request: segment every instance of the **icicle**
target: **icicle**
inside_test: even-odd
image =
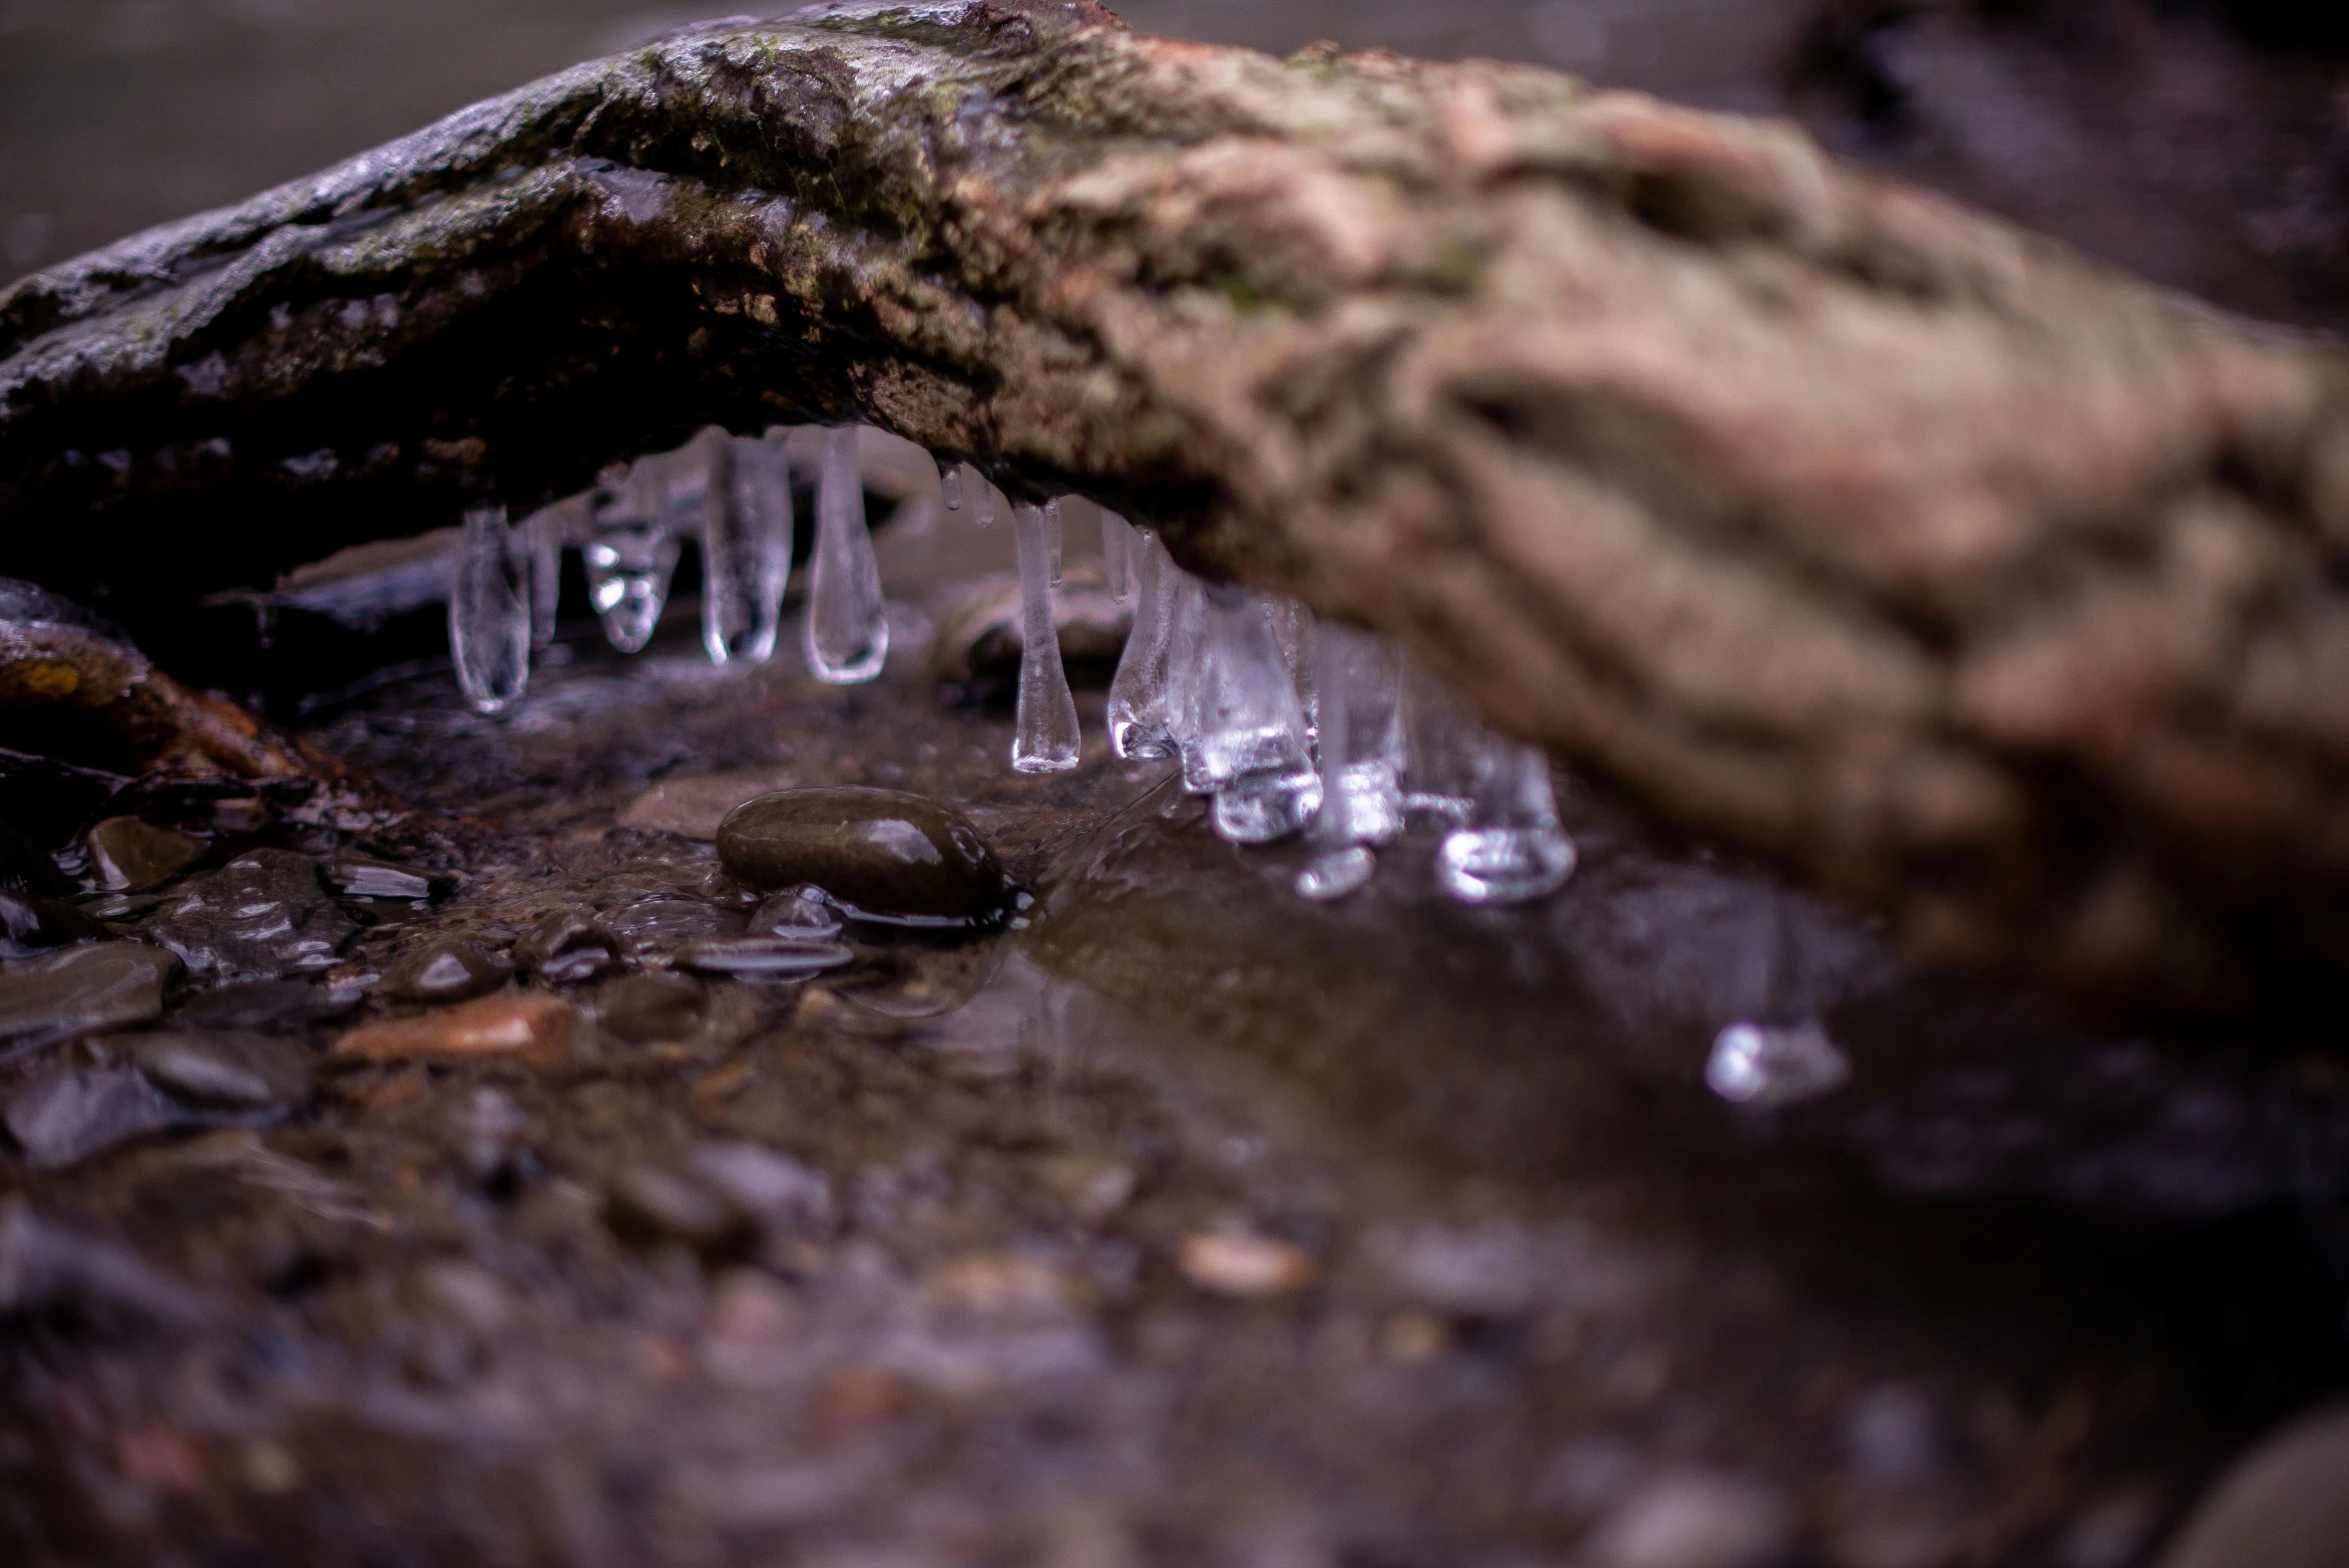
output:
[[[1206,652],[1204,583],[1175,565],[1160,548],[1158,566],[1169,586],[1164,606],[1166,654],[1163,699],[1165,731],[1174,754],[1184,760],[1183,783],[1186,793],[1211,794],[1215,786],[1202,766],[1193,766],[1193,754],[1205,757],[1199,743],[1207,703],[1205,689],[1213,678]]]
[[[1303,829],[1320,805],[1321,785],[1309,755],[1304,719],[1293,684],[1274,644],[1264,598],[1237,587],[1221,585],[1202,589],[1197,646],[1200,655],[1198,677],[1182,688],[1187,711],[1179,719],[1187,789],[1214,794],[1213,825],[1218,835],[1233,843],[1266,843]]]
[[[1313,671],[1313,616],[1297,601],[1284,596],[1270,595],[1265,597],[1266,611],[1276,648],[1289,675],[1305,717],[1309,745],[1318,745],[1318,708]]]
[[[529,676],[532,624],[531,556],[522,530],[509,527],[504,507],[479,507],[466,511],[451,583],[449,621],[451,655],[462,692],[476,710],[487,715],[501,711],[522,695]]]
[[[1408,759],[1403,778],[1406,810],[1435,814],[1456,823],[1464,822],[1469,814],[1486,733],[1481,723],[1442,687],[1415,668],[1404,667],[1401,678],[1403,721]]]
[[[1061,658],[1051,596],[1046,576],[1054,527],[1047,514],[1031,503],[1018,503],[1013,509],[1021,588],[1022,626],[1022,660],[1012,759],[1014,770],[1024,773],[1064,772],[1078,765],[1081,738],[1078,717]]]
[[[1169,731],[1167,698],[1173,597],[1181,574],[1166,557],[1153,534],[1141,531],[1133,564],[1137,580],[1133,623],[1108,695],[1108,723],[1113,753],[1124,759],[1171,757],[1180,754]]]
[[[781,444],[760,437],[737,437],[727,443],[722,485],[716,486],[704,514],[702,548],[704,572],[703,625],[705,648],[714,663],[763,663],[772,657],[778,638],[782,601],[790,570],[794,522],[788,476]]]
[[[543,649],[551,644],[555,633],[560,587],[560,559],[565,540],[564,511],[577,503],[568,500],[537,510],[522,524],[530,565],[531,642],[534,649]]]
[[[959,511],[963,505],[962,465],[959,460],[940,458],[938,463],[942,500],[947,511]]]
[[[1063,580],[1063,536],[1061,500],[1056,497],[1047,501],[1042,509],[1046,555],[1049,566],[1049,582],[1052,587],[1059,588]]]
[[[1312,626],[1312,685],[1320,695],[1319,770],[1323,795],[1313,834],[1320,853],[1296,878],[1296,892],[1318,902],[1342,897],[1366,884],[1376,867],[1369,846],[1393,841],[1404,829],[1401,776],[1406,755],[1399,661],[1391,649],[1376,637],[1338,625],[1320,623]]]
[[[865,516],[856,426],[827,429],[817,500],[817,527],[806,621],[809,670],[820,680],[835,684],[862,683],[879,675],[887,654],[888,632],[881,581]]]
[[[1132,557],[1135,529],[1120,515],[1103,507],[1101,511],[1101,522],[1105,585],[1113,603],[1123,604],[1128,599],[1133,568]]]
[[[592,605],[602,623],[608,641],[622,652],[636,653],[650,640],[664,607],[681,545],[666,529],[665,466],[656,458],[639,462],[636,473],[610,476],[598,487],[593,530],[581,549]]]
[[[979,528],[987,528],[994,522],[996,514],[996,492],[991,482],[980,476],[978,484],[974,512],[974,521]]]
[[[1477,750],[1465,823],[1448,832],[1438,853],[1438,882],[1451,897],[1472,904],[1521,902],[1545,896],[1563,884],[1576,868],[1576,850],[1558,820],[1547,757],[1538,749],[1485,731]]]

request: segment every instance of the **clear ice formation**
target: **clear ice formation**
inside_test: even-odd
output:
[[[461,689],[474,710],[486,714],[501,712],[524,693],[530,670],[533,615],[532,582],[533,558],[524,530],[510,526],[503,506],[472,508],[465,513],[449,596],[450,652]]]
[[[1166,557],[1154,534],[1141,531],[1132,554],[1136,595],[1132,626],[1108,695],[1107,719],[1113,753],[1122,759],[1171,757],[1180,754],[1168,728],[1167,695],[1172,602],[1180,573]]]
[[[1577,862],[1576,848],[1559,823],[1547,756],[1538,749],[1482,730],[1476,737],[1466,821],[1448,831],[1437,854],[1438,884],[1453,898],[1471,904],[1515,904],[1547,896],[1571,877]]]
[[[836,685],[870,681],[880,673],[888,650],[888,628],[877,562],[865,516],[856,426],[839,426],[826,431],[816,505],[816,538],[805,622],[809,670],[819,680]]]
[[[1015,770],[1024,773],[1062,772],[1078,766],[1081,737],[1077,712],[1062,662],[1047,571],[1058,552],[1052,547],[1058,532],[1056,520],[1033,504],[1022,502],[1013,507],[1021,589],[1022,659],[1011,761]]]
[[[1176,653],[1196,651],[1197,659],[1171,694],[1183,756],[1185,789],[1213,795],[1212,824],[1219,837],[1238,845],[1270,842],[1303,830],[1321,804],[1322,787],[1310,754],[1306,725],[1295,684],[1275,645],[1266,598],[1232,585],[1200,586],[1195,637],[1187,634],[1190,611],[1181,608],[1176,625]]]
[[[531,641],[533,649],[544,649],[553,642],[560,589],[560,564],[567,514],[574,509],[570,503],[558,503],[535,512],[523,522],[530,567]]]
[[[1376,872],[1376,857],[1371,849],[1357,845],[1320,854],[1297,874],[1294,886],[1298,896],[1314,902],[1332,902],[1347,896],[1368,884]]]
[[[580,548],[591,603],[613,648],[632,654],[647,645],[662,614],[681,546],[666,524],[669,507],[666,465],[646,459],[633,470],[607,474],[594,495],[592,529]]]
[[[1408,756],[1401,663],[1390,645],[1369,634],[1330,622],[1312,628],[1312,679],[1319,698],[1318,752],[1324,795],[1315,837],[1333,849],[1389,843],[1401,835],[1405,826],[1402,778]]]
[[[714,663],[764,663],[772,657],[778,640],[782,604],[790,571],[794,520],[782,435],[779,428],[763,437],[733,437],[727,445],[723,488],[705,508],[702,521],[703,631],[706,650]]]
[[[1131,562],[1135,529],[1120,515],[1103,507],[1100,512],[1105,586],[1113,603],[1124,604],[1129,596],[1132,571]]]
[[[1045,549],[1049,568],[1049,585],[1058,589],[1063,583],[1063,525],[1060,499],[1056,497],[1047,501],[1043,508]]]
[[[974,508],[974,521],[979,528],[992,526],[996,513],[996,493],[993,484],[981,476],[979,480]]]
[[[1817,1019],[1811,1019],[1788,1027],[1741,1021],[1722,1029],[1712,1045],[1705,1071],[1706,1084],[1720,1097],[1733,1103],[1767,1109],[1793,1105],[1832,1093],[1850,1080],[1850,1062]]]
[[[962,465],[958,460],[940,459],[938,464],[943,505],[949,511],[959,511],[963,504]]]

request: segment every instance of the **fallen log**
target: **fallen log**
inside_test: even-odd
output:
[[[64,264],[0,294],[0,519],[10,568],[165,637],[173,607],[355,542],[441,524],[470,496],[532,504],[695,424],[869,418],[1022,492],[1081,491],[1162,528],[1178,557],[1395,635],[1500,724],[1620,781],[1669,818],[1773,857],[1888,916],[1929,960],[2027,974],[2078,996],[2200,1008],[2284,1005],[2349,969],[2349,360],[2140,285],[1994,220],[1835,162],[1793,127],[1686,111],[1535,68],[1310,49],[1290,59],[1137,36],[1090,3],[948,0],[818,6],[781,22],[707,25],[537,83],[320,175]]]

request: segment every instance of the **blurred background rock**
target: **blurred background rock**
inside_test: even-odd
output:
[[[2254,315],[2331,327],[2349,315],[2349,6],[2307,0],[1124,0],[1114,7],[1139,29],[1287,52],[1318,38],[1436,57],[1479,55],[1536,61],[1713,108],[1800,116],[1834,149],[2007,213],[2127,268]],[[448,111],[581,59],[619,50],[706,13],[587,0],[0,0],[0,278],[36,269],[155,223],[229,202],[415,128]]]

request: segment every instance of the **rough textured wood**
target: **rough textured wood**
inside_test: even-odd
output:
[[[694,421],[867,417],[1021,486],[1078,488],[1164,525],[1179,556],[1397,635],[1502,723],[1623,781],[1659,809],[1889,912],[1916,952],[2139,1002],[2272,1006],[2349,968],[2349,432],[2342,359],[2139,286],[2001,224],[1832,162],[1796,129],[1684,111],[1533,68],[1308,51],[1290,60],[1138,37],[1091,5],[963,1],[821,7],[784,22],[704,28],[552,78],[317,177],[53,269],[0,297],[0,512],[14,569],[161,626],[172,604],[364,538],[436,524],[467,493],[533,502]]]

